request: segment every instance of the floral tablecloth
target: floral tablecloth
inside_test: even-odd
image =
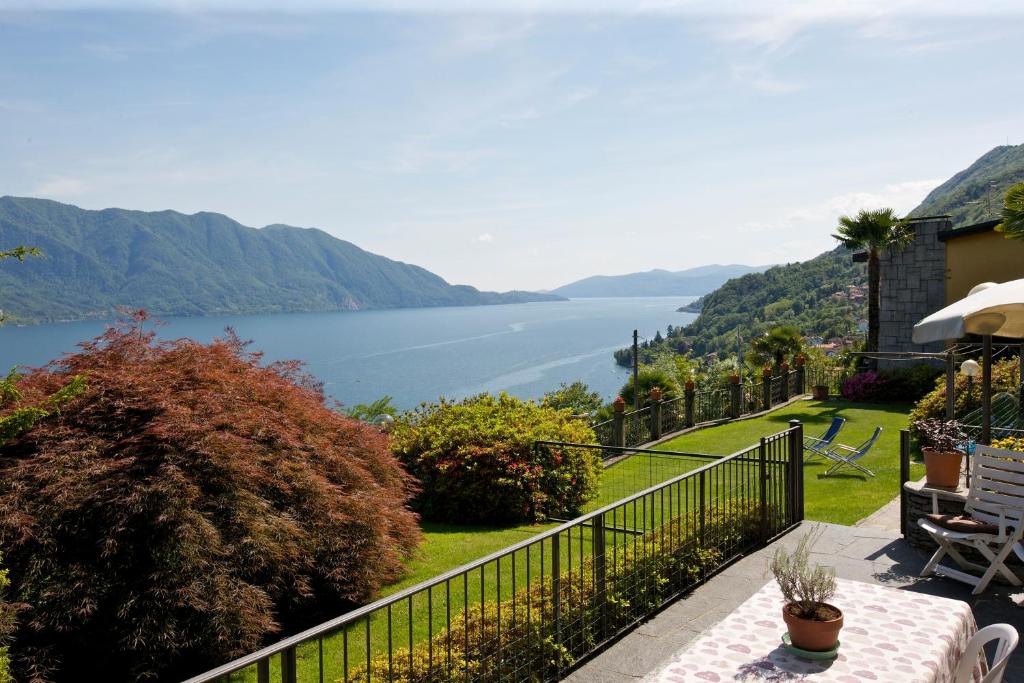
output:
[[[837,659],[818,662],[798,657],[782,647],[780,638],[786,630],[781,614],[783,600],[775,582],[771,581],[726,618],[675,655],[669,663],[645,679],[649,683],[711,683],[742,680],[794,681],[801,680],[859,683],[866,681],[906,682],[953,682],[960,657],[977,628],[970,606],[960,601],[853,581],[839,580],[833,603],[844,611],[844,627],[840,634],[841,647]],[[975,672],[975,681],[980,679],[983,665],[980,660]]]

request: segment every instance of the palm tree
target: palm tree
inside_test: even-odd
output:
[[[772,362],[777,375],[786,356],[794,356],[801,351],[803,344],[802,337],[798,328],[794,326],[778,326],[770,329],[760,336],[751,339],[751,350],[747,357],[748,361],[755,365],[763,365],[768,362]]]
[[[900,219],[891,208],[876,210],[862,210],[854,217],[844,216],[840,217],[837,233],[832,236],[847,248],[866,250],[868,257],[868,336],[866,351],[878,351],[880,309],[880,253],[885,250],[901,250],[914,238],[907,219]]]
[[[1024,182],[1013,185],[1009,188],[1005,196],[1001,224],[996,227],[997,230],[1005,233],[1007,238],[1024,239]]]

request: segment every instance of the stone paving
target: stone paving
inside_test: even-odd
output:
[[[766,561],[775,548],[774,544],[737,562],[686,597],[680,599],[623,637],[565,679],[573,683],[616,683],[635,682],[656,669],[700,633],[725,617],[769,580],[765,572]],[[972,597],[968,585],[940,577],[918,578],[917,574],[927,559],[907,544],[891,527],[891,514],[868,517],[855,527],[826,524],[814,550],[814,561],[836,567],[838,577],[963,600],[970,603],[979,626],[1000,622],[1011,623],[1024,632],[1024,590],[993,582],[982,596]],[[1017,649],[1004,679],[1010,683],[1024,683],[1024,648],[1023,644]],[[815,524],[808,521],[776,542],[790,548]]]

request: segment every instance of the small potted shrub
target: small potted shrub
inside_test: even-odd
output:
[[[788,629],[789,643],[792,647],[809,652],[829,652],[837,649],[839,633],[843,626],[843,615],[840,609],[828,603],[836,591],[835,568],[818,565],[811,566],[810,559],[811,548],[820,534],[820,529],[807,534],[800,540],[792,554],[781,548],[777,549],[768,566],[778,585],[785,601],[783,608],[783,618]]]
[[[960,424],[954,420],[946,422],[938,419],[926,419],[916,421],[913,426],[921,441],[926,473],[927,485],[954,488],[958,487],[960,479],[960,471],[964,452],[961,450],[968,440]]]

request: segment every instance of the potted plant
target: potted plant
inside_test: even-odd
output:
[[[969,440],[958,421],[944,421],[937,419],[922,419],[914,422],[914,429],[918,433],[924,458],[927,485],[954,488],[959,487],[961,466],[964,453],[962,449]]]
[[[843,626],[843,615],[841,610],[828,602],[836,594],[835,568],[810,563],[810,551],[821,532],[820,527],[801,538],[792,554],[781,548],[777,549],[768,566],[778,585],[785,601],[783,608],[783,618],[788,629],[789,643],[792,647],[811,652],[829,652],[837,649],[839,633]]]

